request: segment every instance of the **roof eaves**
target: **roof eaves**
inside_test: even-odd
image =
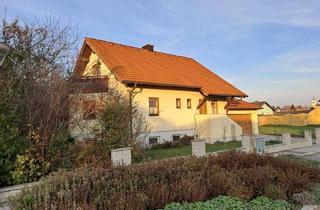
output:
[[[197,86],[181,85],[173,84],[161,83],[145,82],[129,80],[123,80],[122,82],[127,84],[131,83],[135,84],[136,82],[136,84],[147,85],[162,86],[167,87],[175,87],[184,88],[199,89],[200,91],[201,87]]]

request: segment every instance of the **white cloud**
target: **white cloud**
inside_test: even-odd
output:
[[[269,72],[272,71],[283,73],[287,72],[288,73],[304,74],[309,73],[320,73],[320,44],[315,42],[314,46],[306,46],[292,50],[277,56],[268,63],[264,64],[260,68],[260,70]]]

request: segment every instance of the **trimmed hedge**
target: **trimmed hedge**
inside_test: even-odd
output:
[[[142,209],[153,209],[164,208],[168,203],[177,202],[191,202],[208,200],[221,195],[231,196],[246,200],[251,200],[260,196],[264,196],[274,199],[288,200],[295,193],[311,189],[313,185],[320,182],[320,169],[296,163],[292,161],[264,155],[248,154],[232,151],[204,158],[196,158],[192,157],[183,159],[156,161],[145,164],[127,166],[108,169],[81,168],[74,171],[56,173],[44,180],[42,184],[36,186],[10,202],[14,209]]]

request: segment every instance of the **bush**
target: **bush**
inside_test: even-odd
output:
[[[45,180],[39,185],[24,193],[10,202],[14,209],[153,209],[164,208],[168,203],[177,202],[191,202],[208,200],[221,195],[231,196],[246,200],[250,200],[262,196],[270,196],[275,199],[291,199],[292,195],[312,188],[315,183],[320,183],[320,169],[296,163],[292,161],[268,156],[262,156],[255,154],[247,154],[233,151],[203,158],[197,158],[193,157],[182,159],[159,161],[125,167],[116,167],[109,169],[95,168],[84,168],[73,171],[56,173]]]
[[[315,186],[312,190],[312,194],[314,197],[314,202],[316,205],[320,205],[320,185]]]
[[[177,140],[173,141],[166,141],[165,143],[159,144],[152,146],[151,150],[152,149],[162,149],[178,147],[186,145],[190,145],[191,144],[191,140],[195,139],[191,136],[188,136],[186,135]]]
[[[268,209],[277,210],[283,210],[290,209],[294,206],[286,201],[280,200],[272,200],[268,198],[264,197],[259,197],[249,202],[244,201],[237,198],[226,196],[219,196],[212,200],[204,202],[186,203],[172,203],[165,206],[164,210],[190,210],[197,209],[202,210],[219,209],[228,210],[226,209],[249,210],[270,210]]]
[[[18,155],[15,164],[15,169],[12,174],[13,179],[15,184],[19,184],[36,181],[49,172],[50,164],[49,162],[45,161],[38,157],[36,157],[29,152],[25,153],[27,154],[22,155]]]
[[[104,151],[95,141],[91,141],[86,142],[79,142],[75,145],[74,154],[73,168],[77,168],[85,165],[100,168],[98,167],[108,168],[111,166],[111,162],[109,154],[105,152]]]

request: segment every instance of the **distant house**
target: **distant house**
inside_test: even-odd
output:
[[[312,108],[320,107],[320,100],[317,101],[315,98],[316,97],[313,97],[312,102]]]
[[[273,115],[276,110],[268,103],[265,101],[257,101],[253,102],[253,103],[259,106],[260,107],[262,108],[258,110],[258,115]]]
[[[84,114],[82,120],[74,124],[71,120],[69,128],[72,136],[79,140],[96,138],[89,133],[89,127],[95,120],[95,97],[102,97],[110,90],[115,88],[126,95],[135,91],[135,100],[138,104],[138,108],[145,118],[151,125],[151,132],[145,143],[150,144],[161,143],[165,141],[172,141],[183,135],[194,136],[194,124],[195,118],[204,129],[200,137],[209,141],[240,139],[242,134],[258,134],[258,120],[257,111],[260,107],[254,104],[242,101],[247,95],[193,59],[185,57],[154,51],[152,44],[141,48],[133,47],[101,40],[85,38],[73,75],[73,82],[81,86],[86,85],[84,93],[78,94],[79,98],[85,95],[93,95],[90,100],[83,98],[83,108],[91,104],[92,110],[89,116]],[[87,130],[80,126],[89,121]],[[74,116],[82,116],[76,112]]]

